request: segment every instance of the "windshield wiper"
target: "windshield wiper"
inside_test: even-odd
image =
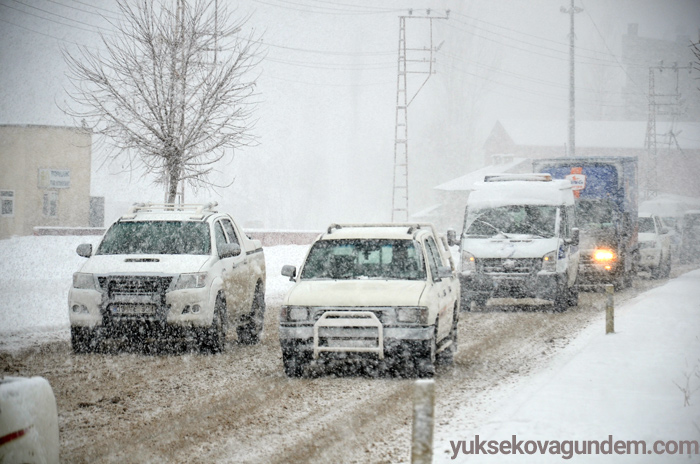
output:
[[[477,219],[473,222],[477,222],[477,221],[490,227],[498,233],[498,235],[502,235],[507,238],[510,238],[510,236],[491,224],[481,219]]]

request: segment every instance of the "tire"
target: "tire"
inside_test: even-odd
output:
[[[310,358],[309,354],[303,354],[292,348],[282,349],[282,358],[284,370],[287,377],[294,378],[302,377],[306,368],[310,363]]]
[[[672,257],[670,253],[669,254],[663,268],[662,273],[662,278],[669,278],[671,273],[672,265]]]
[[[247,345],[251,345],[259,343],[260,339],[260,335],[263,329],[265,306],[264,293],[261,288],[260,283],[256,288],[255,293],[250,314],[244,316],[242,323],[237,328],[237,334],[239,343]]]
[[[558,313],[563,312],[567,310],[569,306],[570,296],[569,288],[566,286],[568,281],[568,276],[565,275],[563,281],[559,286],[553,302],[553,310]]]
[[[449,347],[448,347],[436,355],[436,364],[441,365],[452,365],[454,362],[454,356],[458,350],[458,314],[455,309],[454,316],[452,326],[450,333],[446,339],[452,342]]]
[[[211,326],[205,330],[201,337],[200,348],[202,352],[219,353],[225,351],[226,334],[227,330],[226,317],[226,302],[222,295],[218,295],[216,300],[213,320]]]
[[[572,287],[569,288],[567,294],[567,307],[573,307],[578,305],[579,292],[578,275]]]
[[[88,353],[94,352],[96,349],[98,344],[98,340],[94,330],[86,327],[71,327],[71,344],[73,352],[77,354]]]
[[[470,312],[471,310],[471,306],[472,300],[468,299],[464,296],[460,296],[460,311],[465,312]]]
[[[435,329],[431,338],[419,344],[418,345],[413,355],[415,371],[417,377],[422,378],[431,378],[435,375],[436,355],[436,348]]]

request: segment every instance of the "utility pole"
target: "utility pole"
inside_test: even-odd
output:
[[[669,66],[664,66],[662,61],[658,66],[649,68],[649,92],[648,99],[649,105],[647,127],[645,138],[645,145],[647,149],[647,164],[644,194],[645,199],[654,198],[658,193],[658,135],[663,136],[668,155],[674,145],[678,150],[682,151],[677,139],[678,134],[675,130],[675,123],[683,112],[680,88],[680,70],[686,70],[690,73],[693,68],[691,63],[684,67],[679,67],[676,62]],[[671,70],[674,74],[674,89],[669,93],[656,93],[656,73],[662,74],[665,70]],[[657,118],[659,116],[670,116],[671,120],[669,130],[660,135],[657,130]]]
[[[575,44],[575,38],[574,15],[583,11],[583,9],[575,6],[573,0],[571,0],[571,5],[568,10],[562,6],[560,12],[570,14],[570,31],[569,35],[570,41],[570,71],[569,98],[569,116],[568,135],[567,156],[571,157],[575,156]]]
[[[408,181],[408,107],[428,81],[431,75],[435,73],[433,67],[434,61],[434,53],[432,29],[434,19],[448,19],[449,9],[444,16],[431,16],[431,9],[426,9],[426,15],[414,16],[411,9],[408,15],[399,16],[398,68],[397,73],[396,112],[393,181],[392,206],[391,221],[408,221],[409,216],[408,207],[409,188]],[[429,20],[430,46],[422,48],[407,48],[406,31],[406,19],[420,19]],[[408,74],[423,74],[427,76],[410,100],[408,94]],[[423,55],[420,59],[408,59],[408,52],[412,52],[417,55]],[[415,65],[409,70],[408,63],[419,63],[421,69],[412,69],[420,67]]]

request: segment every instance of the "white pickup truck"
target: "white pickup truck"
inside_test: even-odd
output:
[[[440,238],[430,224],[360,224],[356,225],[333,225],[313,243],[299,272],[294,265],[283,266],[282,273],[295,283],[286,296],[281,309],[279,334],[285,372],[290,377],[301,376],[312,361],[323,357],[341,358],[366,356],[385,364],[389,369],[404,375],[433,376],[436,363],[450,364],[457,349],[457,325],[459,312],[460,288],[444,236]]]
[[[75,352],[92,351],[103,337],[116,336],[131,338],[171,337],[194,338],[203,350],[217,352],[224,351],[228,325],[235,325],[239,342],[247,344],[257,343],[262,330],[265,307],[264,297],[266,277],[264,254],[260,241],[249,239],[229,215],[215,211],[216,203],[197,205],[149,204],[136,205],[109,228],[95,250],[88,244],[79,245],[76,253],[88,259],[74,276],[68,299],[72,345]]]

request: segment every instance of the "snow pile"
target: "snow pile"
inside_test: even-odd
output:
[[[562,462],[563,454],[533,454],[467,455],[460,453],[454,461],[450,441],[465,440],[468,451],[476,434],[482,440],[512,441],[513,434],[520,441],[610,440],[642,440],[646,442],[648,454],[656,441],[700,440],[700,271],[693,271],[632,299],[615,310],[615,334],[605,335],[604,315],[559,355],[554,363],[538,374],[524,378],[516,388],[502,394],[503,400],[499,410],[475,430],[452,423],[448,428],[436,430],[435,453],[438,462]],[[688,455],[574,455],[571,462],[688,462]],[[691,462],[697,462],[698,456],[693,456]]]

